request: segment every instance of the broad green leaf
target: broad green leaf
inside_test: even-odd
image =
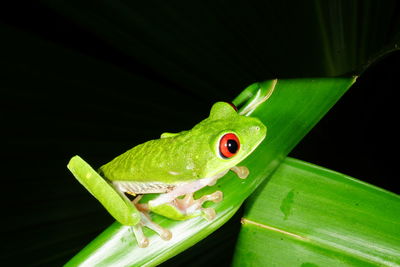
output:
[[[210,223],[201,218],[194,218],[190,220],[180,222],[169,220],[153,214],[153,219],[162,226],[170,229],[174,237],[169,241],[164,241],[150,231],[144,231],[149,238],[151,244],[146,248],[137,247],[133,234],[129,227],[114,223],[97,238],[93,241],[71,260],[66,266],[106,266],[111,264],[121,266],[148,266],[160,263],[186,249],[211,233],[223,224],[233,215],[243,202],[263,181],[277,167],[287,154],[333,105],[354,82],[355,78],[322,78],[320,79],[296,79],[278,80],[275,90],[270,99],[259,106],[251,115],[260,118],[268,128],[266,140],[255,150],[253,154],[242,163],[250,169],[250,176],[244,180],[239,179],[232,173],[219,180],[215,186],[206,188],[198,192],[197,196],[210,193],[218,189],[224,193],[224,199],[221,203],[209,205],[217,210],[217,218]],[[270,86],[271,82],[260,83],[261,86]],[[249,86],[249,97],[253,91]]]
[[[400,266],[400,197],[390,192],[380,189],[342,174],[291,158],[287,158],[279,167],[268,182],[258,189],[256,193],[246,203],[245,213],[242,219],[242,227],[236,248],[234,259],[234,266],[300,266],[304,267],[327,266]]]

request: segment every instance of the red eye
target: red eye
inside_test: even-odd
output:
[[[225,159],[233,157],[236,154],[240,147],[240,143],[239,140],[236,135],[232,133],[227,133],[229,134],[226,134],[220,139],[219,148],[220,155]]]

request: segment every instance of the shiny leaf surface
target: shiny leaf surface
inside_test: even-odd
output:
[[[234,266],[300,266],[304,267],[321,266],[400,266],[400,196],[373,186],[339,173],[291,158],[287,158],[274,173],[269,181],[257,190],[246,203],[245,213],[242,219],[243,224],[235,251]]]

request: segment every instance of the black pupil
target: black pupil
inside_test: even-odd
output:
[[[229,152],[233,154],[237,152],[238,148],[238,144],[237,143],[235,140],[229,139],[227,142],[227,148]]]

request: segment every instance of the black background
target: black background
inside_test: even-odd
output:
[[[329,112],[316,126],[298,145],[290,154],[291,156],[344,173],[377,186],[381,187],[396,193],[400,192],[397,169],[398,157],[396,151],[399,143],[396,123],[399,113],[396,101],[400,87],[397,80],[400,74],[400,53],[396,52],[390,55],[367,70]]]
[[[158,137],[161,132],[188,129],[206,116],[213,102],[232,99],[246,86],[256,81],[276,78],[318,77],[348,75],[358,72],[398,36],[399,5],[388,0],[387,5],[355,5],[359,16],[355,19],[345,0],[321,9],[321,13],[327,15],[325,32],[328,36],[328,46],[323,41],[320,24],[316,23],[315,12],[319,9],[310,4],[267,3],[252,2],[248,4],[218,1],[186,6],[178,2],[134,5],[130,9],[122,8],[113,10],[105,4],[74,3],[68,4],[62,1],[43,2],[39,3],[17,3],[0,9],[0,87],[1,93],[0,104],[2,150],[1,157],[2,201],[5,205],[2,219],[3,263],[17,259],[26,265],[60,265],[113,221],[96,202],[74,180],[65,167],[68,159],[76,153],[98,166],[138,143]],[[355,84],[289,155],[343,173],[399,194],[397,167],[398,136],[397,131],[400,52],[394,52],[373,64],[361,75]],[[331,69],[323,64],[327,52],[335,60]]]

